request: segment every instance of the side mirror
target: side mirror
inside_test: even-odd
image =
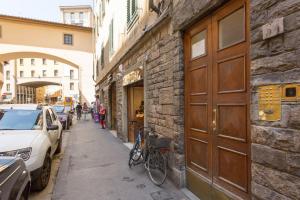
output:
[[[50,130],[58,130],[59,128],[59,126],[57,125],[52,125],[48,127],[47,128],[48,132]]]

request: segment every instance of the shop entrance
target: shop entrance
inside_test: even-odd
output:
[[[130,143],[134,143],[138,129],[144,126],[144,92],[143,81],[140,81],[133,84],[127,86],[128,110],[128,140]]]
[[[116,130],[116,121],[117,123],[116,114],[116,105],[117,107],[116,102],[116,84],[117,83],[113,82],[110,87],[110,101],[111,117],[111,128],[112,130]]]
[[[241,199],[249,199],[250,187],[250,143],[249,120],[249,58],[248,51],[249,47],[248,18],[248,0],[232,0],[224,6],[208,17],[186,31],[184,40],[185,58],[185,132],[187,171],[187,187],[201,199],[230,199],[234,196]]]

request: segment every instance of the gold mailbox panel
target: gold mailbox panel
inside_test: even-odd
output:
[[[269,121],[277,121],[281,119],[281,96],[282,94],[280,85],[270,85],[266,86],[261,86],[258,91],[259,93],[259,118],[260,120]]]

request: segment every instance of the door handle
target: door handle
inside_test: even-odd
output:
[[[217,127],[217,109],[215,109],[217,108],[213,109],[213,122],[212,120],[213,127],[213,131],[216,131]]]

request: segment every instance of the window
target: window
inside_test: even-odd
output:
[[[245,14],[244,12],[245,8],[243,7],[229,15],[219,21],[219,49],[222,49],[236,44],[241,42],[245,40]]]
[[[35,65],[35,59],[31,59],[31,65]]]
[[[26,110],[12,109],[8,109],[10,110],[2,111],[1,115],[2,117],[0,121],[0,124],[1,130],[34,130],[41,129],[42,121],[42,111],[40,110]]]
[[[74,83],[70,83],[70,90],[74,90]]]
[[[10,84],[8,84],[10,83],[6,84],[6,91],[9,92],[10,90]]]
[[[111,56],[114,52],[114,35],[113,31],[114,31],[113,23],[113,19],[112,19],[110,24],[109,27],[109,52]]]
[[[20,77],[24,77],[24,71],[20,71]]]
[[[24,60],[22,59],[19,60],[21,66],[25,65],[24,64]]]
[[[75,23],[75,16],[74,12],[71,12],[71,24]]]
[[[42,72],[42,76],[45,77],[46,77],[46,70],[43,70]]]
[[[104,67],[104,47],[102,47],[101,52],[101,64],[100,62],[101,66],[102,70]]]
[[[131,27],[137,16],[137,0],[127,0],[127,26],[130,27]]]
[[[74,70],[70,70],[70,79],[74,79]]]
[[[105,0],[102,0],[101,2],[101,6],[102,12],[101,10],[102,16],[102,20],[104,18],[105,14]]]
[[[46,59],[44,57],[42,63],[43,61],[43,65],[44,65],[48,64],[46,63]]]
[[[73,45],[73,35],[71,34],[64,34],[64,44],[69,45]]]
[[[53,122],[52,121],[51,116],[48,110],[46,112],[46,119],[47,127],[48,127],[52,126]]]
[[[33,70],[31,70],[31,77],[34,77],[35,75],[35,71]]]
[[[79,14],[79,23],[83,24],[84,20],[84,14],[85,13],[81,12]]]
[[[194,59],[194,58],[202,56],[206,54],[206,30],[203,31],[195,35],[191,38],[191,58]]]
[[[57,77],[58,75],[58,70],[54,70],[54,77]]]
[[[53,121],[55,121],[57,118],[53,110],[51,109],[49,109],[49,111],[51,115]]]
[[[55,59],[54,61],[54,64],[57,65],[58,65],[58,63]]]
[[[70,13],[64,13],[64,23],[70,24],[69,23],[71,22],[70,19],[71,21],[70,17]]]
[[[6,80],[10,80],[10,71],[6,71]]]

